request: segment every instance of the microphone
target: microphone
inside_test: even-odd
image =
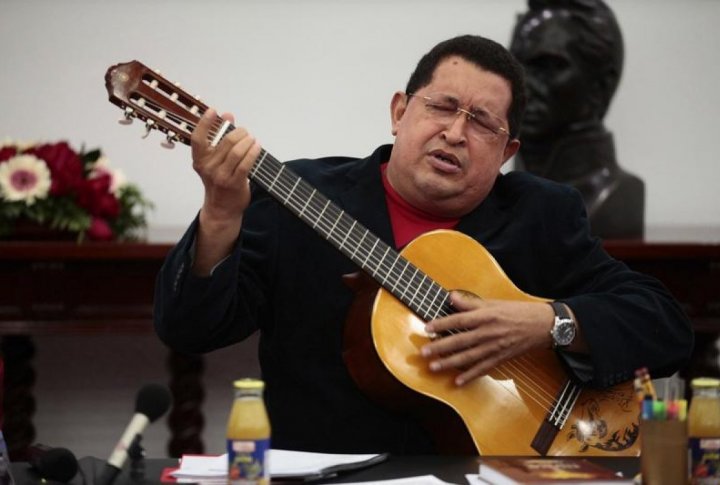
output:
[[[66,483],[74,478],[78,470],[78,463],[76,458],[72,452],[65,448],[54,448],[41,444],[36,444],[28,448],[28,460],[31,469],[35,471],[43,480],[47,480]]]
[[[116,479],[128,457],[128,450],[136,437],[142,433],[148,424],[158,419],[169,409],[171,402],[171,396],[169,392],[164,386],[156,384],[148,384],[141,388],[136,397],[135,412],[131,420],[107,461],[99,480],[99,485],[109,485]]]

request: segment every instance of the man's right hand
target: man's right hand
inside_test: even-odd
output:
[[[196,275],[207,276],[215,265],[229,254],[239,234],[243,214],[250,202],[250,192],[248,174],[261,150],[259,143],[242,128],[237,128],[230,132],[214,147],[210,146],[211,135],[210,131],[217,118],[216,112],[209,108],[201,118],[191,137],[193,168],[199,175],[204,186],[204,201],[200,212],[193,271]],[[229,114],[223,114],[221,118],[233,122],[233,117]]]

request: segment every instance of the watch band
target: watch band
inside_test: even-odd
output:
[[[576,336],[577,330],[577,326],[568,308],[563,303],[557,302],[549,302],[555,314],[555,319],[553,327],[550,333],[553,340],[553,349],[560,349],[568,347],[572,343]]]
[[[550,304],[554,311],[556,316],[563,318],[572,319],[572,317],[567,308],[563,303],[555,301],[551,301]]]

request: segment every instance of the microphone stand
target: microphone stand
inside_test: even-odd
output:
[[[142,439],[142,434],[136,434],[127,450],[128,457],[131,459],[130,468],[130,477],[132,481],[139,482],[144,481],[145,475],[145,451],[140,443]]]

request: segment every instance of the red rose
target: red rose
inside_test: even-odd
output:
[[[17,155],[17,151],[16,147],[6,146],[1,148],[0,149],[0,163],[4,162]]]
[[[116,219],[119,215],[121,210],[119,201],[112,193],[107,193],[99,198],[96,208],[97,215],[111,219]]]
[[[91,215],[113,219],[119,215],[120,211],[120,204],[116,197],[109,191],[111,182],[111,178],[109,174],[104,174],[82,181],[78,189],[77,201],[79,205],[87,210]]]
[[[89,239],[97,241],[108,241],[113,239],[114,237],[112,230],[107,222],[101,218],[93,217],[90,226],[87,231],[87,235]]]
[[[62,195],[74,192],[82,182],[84,177],[82,161],[76,152],[71,149],[67,142],[60,142],[53,144],[47,144],[31,148],[25,153],[32,154],[46,162],[51,173],[52,181],[50,192],[51,195]]]

